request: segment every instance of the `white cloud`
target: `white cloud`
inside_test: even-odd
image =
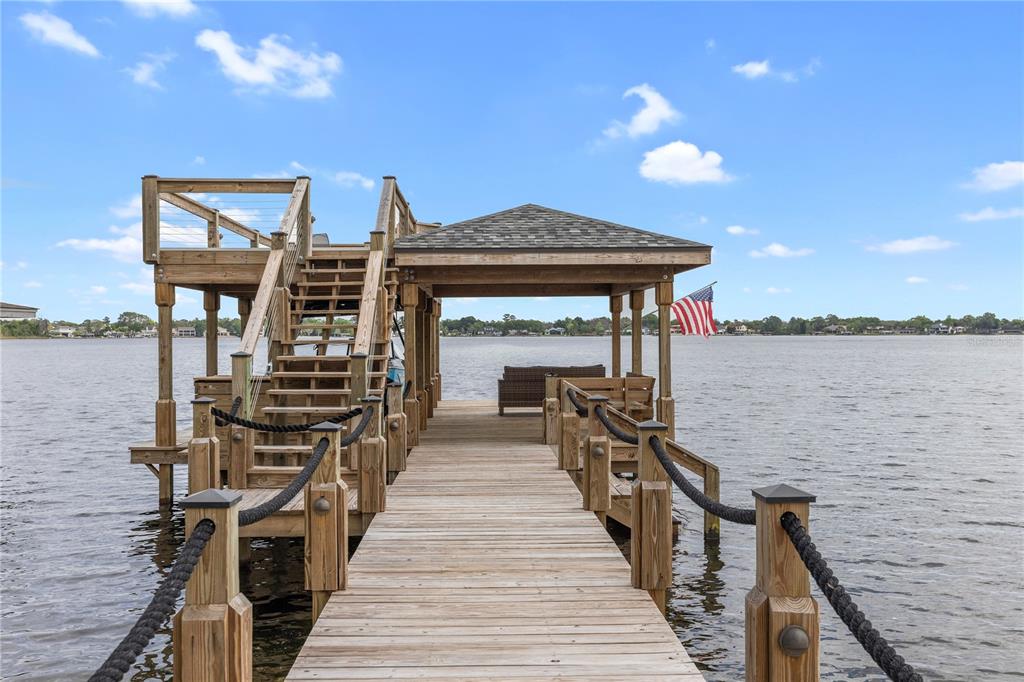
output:
[[[207,29],[199,33],[195,40],[196,46],[216,54],[223,74],[244,89],[259,93],[278,92],[297,98],[323,98],[332,95],[330,80],[341,71],[342,63],[340,57],[331,51],[320,54],[313,52],[301,53],[290,48],[282,42],[290,39],[286,36],[269,35],[261,40],[258,48],[242,47],[235,43],[228,32]]]
[[[791,293],[791,288],[781,288],[770,286],[765,289],[765,293],[772,295],[782,294],[787,293]]]
[[[702,153],[696,145],[678,140],[646,152],[639,169],[641,176],[649,180],[671,184],[722,183],[733,179],[721,167],[723,159],[717,152],[709,151]]]
[[[97,285],[92,285],[88,290],[90,294],[105,294],[108,290],[107,286]]]
[[[201,155],[197,155],[192,162],[193,165],[205,165],[206,161],[205,157]]]
[[[732,225],[725,228],[726,232],[732,235],[755,235],[759,234],[759,230],[755,228],[747,228],[740,225]]]
[[[708,38],[704,43],[705,50],[709,53],[713,52],[717,46],[716,40],[713,38]]]
[[[145,54],[145,59],[138,62],[133,66],[123,69],[124,72],[129,74],[135,83],[141,85],[155,89],[163,90],[163,86],[156,80],[156,74],[164,69],[169,62],[174,59],[176,55],[172,52],[166,52],[157,54]]]
[[[142,208],[141,194],[137,194],[132,197],[110,207],[109,211],[118,218],[127,219],[136,218],[141,216]]]
[[[758,62],[752,61],[737,65],[732,66],[732,72],[739,74],[749,79],[757,79],[768,75],[772,71],[768,60]]]
[[[99,51],[88,39],[76,32],[71,23],[46,11],[38,13],[27,13],[20,16],[20,21],[34,38],[43,43],[58,46],[68,50],[96,58],[101,56]]]
[[[923,277],[917,276],[909,276],[905,278],[905,283],[913,285],[927,283],[928,279]]]
[[[194,14],[198,9],[197,5],[191,0],[122,0],[123,4],[136,14],[146,18],[152,18],[163,15],[175,18],[182,18]]]
[[[759,250],[753,250],[748,253],[752,258],[775,257],[786,258],[795,257],[803,257],[814,253],[814,249],[808,248],[802,248],[794,249],[779,243],[772,243]]]
[[[333,181],[340,186],[346,188],[352,188],[358,186],[366,190],[372,190],[375,184],[373,180],[364,176],[359,173],[350,171],[341,171],[333,174]]]
[[[88,252],[103,252],[107,253],[117,260],[125,262],[137,262],[141,258],[142,248],[142,242],[141,238],[142,226],[141,221],[126,227],[110,226],[109,231],[119,237],[107,239],[101,238],[89,238],[85,239],[73,238],[60,241],[55,246],[70,248],[74,250]]]
[[[734,65],[731,70],[735,73],[752,80],[767,77],[773,77],[789,83],[794,83],[799,81],[801,77],[809,78],[815,75],[821,67],[821,60],[815,56],[806,65],[798,69],[784,70],[778,70],[772,67],[769,60],[757,61],[751,61],[741,64]]]
[[[134,294],[141,295],[151,295],[154,289],[153,282],[153,271],[147,268],[141,268],[138,272],[137,280],[120,283],[119,288],[129,291]],[[125,274],[121,276],[127,277]]]
[[[613,139],[620,137],[624,134],[631,138],[654,133],[664,124],[675,123],[681,119],[681,115],[658,91],[648,84],[644,83],[630,88],[625,91],[622,97],[639,96],[644,102],[644,106],[632,116],[628,124],[617,120],[612,122],[610,126],[603,131],[605,137]]]
[[[751,293],[752,291],[753,290],[749,287],[743,287],[742,291],[745,293]]]
[[[959,219],[966,222],[975,222],[1001,220],[1024,217],[1024,208],[995,209],[991,207],[990,206],[973,213],[968,212],[959,214]]]
[[[865,248],[869,251],[875,251],[887,254],[905,254],[929,251],[936,251],[945,250],[957,245],[953,241],[945,240],[933,235],[895,240],[876,245],[870,245]]]
[[[24,283],[23,286],[25,288],[41,288],[43,285],[39,281],[31,280]]]
[[[973,180],[964,184],[965,187],[985,192],[1004,190],[1024,183],[1024,161],[1005,161],[998,163],[991,163],[985,166],[973,169]]]

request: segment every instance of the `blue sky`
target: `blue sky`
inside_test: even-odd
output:
[[[532,202],[713,244],[713,265],[676,278],[680,295],[716,279],[717,318],[827,314],[897,317],[991,312],[1018,318],[1024,309],[1024,139],[1023,4],[476,4],[200,3],[164,2],[3,3],[2,10],[2,297],[6,301],[38,306],[45,317],[74,319],[152,310],[151,270],[141,264],[135,204],[140,176],[248,176],[310,173],[317,227],[337,241],[363,241],[374,220],[381,175],[396,175],[419,220],[451,222]],[[603,299],[447,300],[445,316],[593,317],[608,310]],[[201,295],[182,291],[175,316],[201,316]]]

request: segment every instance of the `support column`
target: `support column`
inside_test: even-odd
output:
[[[215,432],[211,409],[216,401],[208,397],[200,397],[192,400],[193,412],[193,434],[188,447],[188,490],[190,495],[212,488],[220,488],[220,444]]]
[[[582,488],[584,509],[594,512],[602,525],[607,525],[607,513],[611,506],[611,500],[609,484],[611,473],[611,446],[607,431],[597,415],[596,410],[598,406],[607,407],[608,397],[599,395],[591,395],[588,399],[588,435],[584,450]]]
[[[185,510],[185,531],[187,537],[201,520],[210,519],[216,525],[186,586],[185,605],[175,616],[173,622],[173,657],[174,679],[183,681],[202,680],[232,682],[244,682],[252,679],[252,605],[239,590],[238,523],[238,503],[243,495],[238,491],[209,489],[181,500],[181,505]]]
[[[441,301],[434,298],[434,352],[433,356],[434,364],[433,370],[434,378],[434,405],[436,407],[441,398],[442,392],[441,386],[440,359],[440,341]]]
[[[621,295],[614,295],[610,297],[610,304],[609,308],[611,315],[611,352],[612,356],[611,371],[611,376],[616,377],[622,377],[621,354],[621,315],[623,307],[623,300]]]
[[[631,573],[633,587],[646,590],[664,614],[666,609],[666,590],[671,585],[672,571],[672,507],[671,494],[667,476],[656,459],[650,446],[650,437],[657,437],[664,444],[666,429],[664,424],[654,421],[647,421],[637,425],[640,444],[640,460],[638,464],[638,475],[632,486],[631,509]]]
[[[659,396],[657,402],[657,418],[668,427],[668,438],[675,441],[675,410],[672,395],[671,366],[671,322],[672,316],[671,305],[674,301],[673,294],[673,281],[659,282],[656,286],[656,302],[658,306],[659,338],[659,374],[658,378]]]
[[[420,300],[416,310],[417,322],[417,347],[418,351],[417,364],[417,380],[419,391],[417,395],[420,411],[419,429],[423,431],[427,430],[430,413],[429,396],[427,379],[428,371],[428,362],[427,343],[428,339],[427,328],[427,316],[426,311],[428,300],[425,294],[421,294]]]
[[[402,290],[402,300],[404,315],[404,329],[405,351],[404,365],[406,382],[412,382],[408,395],[404,402],[404,410],[407,417],[407,446],[419,445],[419,404],[418,399],[420,388],[417,375],[417,320],[416,309],[419,296],[419,287],[415,284],[404,284]]]
[[[176,404],[173,398],[173,364],[172,345],[173,307],[175,303],[175,290],[173,285],[162,283],[155,283],[155,300],[158,310],[157,316],[158,338],[158,397],[155,416],[156,420],[155,446],[174,447],[177,441]],[[159,505],[170,505],[173,498],[173,464],[160,464],[158,473],[159,483]]]
[[[247,326],[252,307],[252,299],[244,298],[239,298],[237,301],[238,312],[240,319],[240,327],[239,338],[243,337]]]
[[[206,353],[206,376],[218,376],[218,315],[220,307],[220,295],[214,291],[204,291],[204,308],[206,315],[205,349]]]
[[[638,375],[643,374],[642,355],[642,339],[643,335],[642,322],[644,299],[644,294],[643,290],[635,290],[630,292],[631,326],[631,372]]]
[[[809,573],[780,522],[780,517],[788,511],[800,518],[805,528],[809,528],[809,507],[815,496],[783,484],[753,490],[756,514],[756,582],[745,600],[745,623],[746,681],[751,682],[768,682],[774,680],[790,680],[794,682],[816,682],[819,678],[819,613],[817,601],[811,597]]]

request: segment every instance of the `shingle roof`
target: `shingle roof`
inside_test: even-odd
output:
[[[703,244],[532,204],[526,204],[514,208],[448,225],[426,232],[401,238],[395,241],[395,250],[543,250],[588,250],[593,251],[710,248]]]

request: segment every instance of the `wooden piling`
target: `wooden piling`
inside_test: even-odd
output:
[[[243,495],[238,491],[209,489],[183,499],[180,504],[185,510],[185,531],[187,536],[202,519],[210,519],[216,526],[186,586],[185,606],[175,615],[173,623],[173,653],[174,679],[179,682],[249,682],[252,678],[252,605],[239,590],[238,549],[238,503]]]
[[[558,444],[559,436],[559,418],[560,402],[558,396],[559,379],[554,375],[545,375],[545,398],[543,406],[543,443],[550,445]]]
[[[657,409],[656,413],[658,420],[667,425],[668,429],[667,437],[675,441],[675,410],[672,395],[671,362],[671,321],[672,317],[671,306],[674,301],[673,288],[673,281],[656,283],[656,302],[658,307],[659,339],[659,364]]]
[[[190,495],[211,488],[220,488],[220,444],[215,432],[211,409],[217,401],[208,397],[200,397],[192,400],[193,414],[193,434],[188,446],[188,491]]]
[[[417,284],[403,284],[402,289],[402,301],[404,314],[405,354],[404,364],[406,382],[413,382],[408,397],[404,402],[404,409],[407,419],[407,445],[411,447],[419,444],[420,407],[419,402],[420,388],[417,365],[417,304],[420,293]]]
[[[155,300],[158,310],[158,395],[155,418],[156,423],[155,442],[156,446],[174,446],[177,442],[176,402],[173,398],[173,358],[172,347],[173,307],[175,303],[175,289],[173,285],[157,282],[155,286]],[[158,472],[159,486],[158,500],[160,505],[169,505],[173,498],[173,464],[160,464]]]
[[[304,556],[305,588],[312,593],[312,619],[315,623],[332,593],[346,588],[348,552],[348,489],[341,477],[341,460],[340,441],[344,428],[339,424],[325,422],[312,427],[310,431],[315,446],[323,437],[329,441],[326,451],[305,489],[304,521],[305,525],[305,545]]]
[[[407,463],[407,433],[406,416],[402,410],[402,387],[399,385],[386,387],[385,391],[388,410],[385,426],[387,446],[387,458],[389,477],[394,473],[405,471]]]
[[[649,442],[650,436],[656,436],[664,444],[667,428],[664,424],[654,421],[645,421],[637,426],[641,450],[637,480],[633,483],[631,501],[631,577],[634,588],[646,589],[663,614],[666,609],[666,591],[672,581],[672,501],[667,477],[654,455]]]
[[[621,356],[621,316],[623,305],[623,299],[622,295],[614,295],[610,297],[609,306],[611,317],[611,354],[612,358],[611,369],[611,376],[616,377],[622,377]]]
[[[811,597],[809,573],[780,522],[780,517],[786,512],[792,512],[800,518],[804,526],[809,529],[809,505],[816,500],[815,496],[783,484],[753,490],[756,513],[756,583],[747,595],[745,603],[745,631],[746,682],[774,682],[781,679],[790,682],[816,682],[819,678],[819,614],[817,601]],[[785,651],[780,643],[780,638],[787,626],[802,630],[808,645],[805,651]]]
[[[361,399],[364,410],[373,407],[374,412],[362,436],[355,445],[358,449],[359,483],[359,510],[364,513],[373,513],[386,511],[386,493],[387,459],[386,442],[381,434],[382,399],[376,395]]]
[[[218,376],[218,315],[220,307],[220,296],[216,291],[208,290],[204,292],[204,305],[206,324],[204,338],[207,376]]]
[[[607,431],[596,412],[598,406],[606,406],[608,401],[607,396],[593,395],[588,398],[588,434],[584,450],[582,488],[584,509],[594,512],[602,524],[606,524],[608,510],[611,508],[610,482],[611,472],[611,446]]]

